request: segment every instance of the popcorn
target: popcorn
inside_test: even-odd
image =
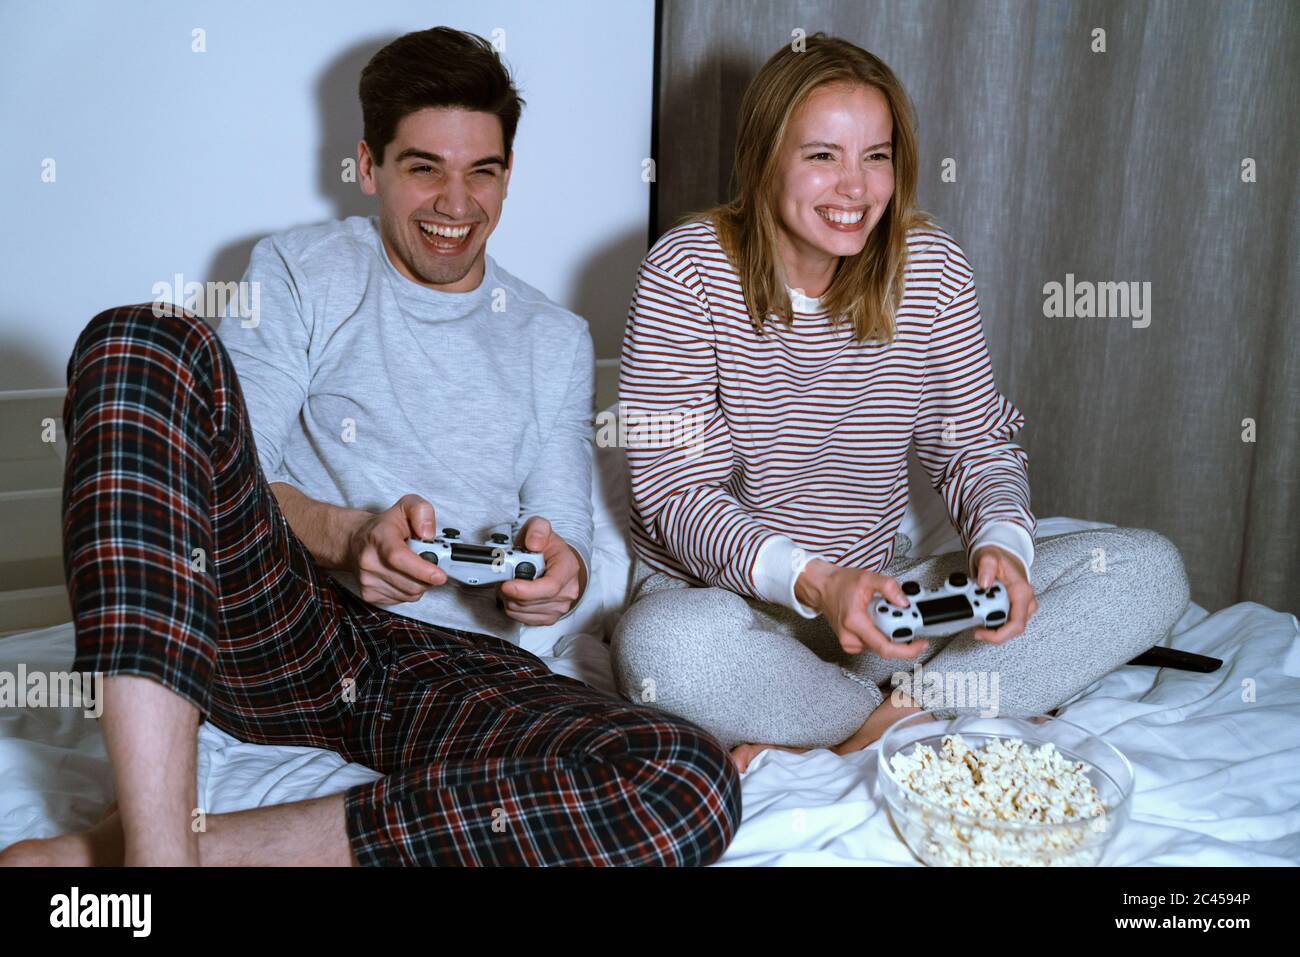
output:
[[[901,785],[902,819],[898,821],[909,843],[926,862],[953,865],[1074,865],[1096,863],[1101,843],[1090,839],[1090,834],[1106,830],[1106,810],[1088,774],[1092,769],[1082,761],[1070,761],[1049,742],[1036,749],[1019,738],[996,738],[973,750],[959,734],[945,735],[937,753],[932,747],[919,743],[910,754],[894,754],[888,765]],[[960,821],[918,802],[916,798],[977,821]],[[1025,829],[1022,825],[1048,825]]]

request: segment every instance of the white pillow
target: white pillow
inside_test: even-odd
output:
[[[584,634],[607,638],[625,607],[631,583],[632,556],[630,541],[630,511],[629,476],[624,449],[617,447],[601,447],[598,443],[595,449],[592,500],[594,524],[591,577],[582,599],[571,614],[549,626],[521,626],[516,643],[533,653],[543,657],[551,652],[559,639],[567,635]],[[616,413],[616,403],[596,418],[597,422],[606,421]]]

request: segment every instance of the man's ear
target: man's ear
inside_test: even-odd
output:
[[[358,155],[358,180],[365,195],[375,195],[377,188],[375,181],[373,158],[366,142],[363,138],[358,143],[357,151]]]

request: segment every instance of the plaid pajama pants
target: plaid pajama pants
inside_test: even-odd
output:
[[[247,742],[322,747],[388,775],[344,793],[348,839],[361,864],[707,864],[720,857],[742,819],[739,778],[725,749],[698,726],[646,705],[625,702],[550,671],[531,653],[495,636],[442,628],[382,610],[358,598],[320,569],[290,528],[260,468],[236,372],[220,340],[203,321],[179,312],[156,318],[150,305],[115,308],[96,316],[81,333],[69,362],[64,418],[68,447],[63,494],[65,571],[75,620],[77,670],[149,676],[196,705],[204,719]]]

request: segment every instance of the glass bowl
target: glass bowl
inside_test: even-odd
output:
[[[1118,749],[1079,726],[1052,716],[934,719],[925,711],[897,720],[885,732],[880,741],[878,789],[887,806],[891,820],[907,846],[923,863],[933,866],[1097,866],[1107,848],[1129,816],[1134,786],[1133,767]],[[1050,742],[1066,760],[1083,762],[1105,812],[1099,816],[1060,823],[1009,822],[958,811],[911,791],[901,783],[891,763],[894,756],[909,754],[919,745],[929,745],[937,754],[946,735],[959,734],[973,751],[996,739],[1018,738],[1036,750]]]

